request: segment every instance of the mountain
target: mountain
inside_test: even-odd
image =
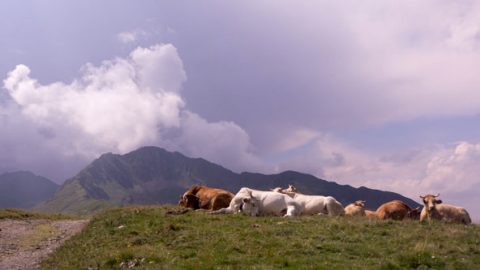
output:
[[[33,173],[26,171],[19,171],[17,172],[4,173],[0,175],[0,208],[30,208],[41,202],[51,198],[59,186],[59,185],[43,177],[34,175]]]
[[[51,200],[39,206],[39,210],[51,212],[60,212],[78,214],[85,214],[108,207],[130,204],[140,204],[177,203],[180,196],[189,187],[194,184],[199,184],[226,189],[235,193],[243,186],[265,190],[279,186],[285,187],[289,184],[294,184],[300,192],[307,194],[318,194],[334,196],[344,205],[359,199],[366,200],[366,208],[375,209],[384,202],[395,199],[400,199],[412,206],[418,206],[417,202],[396,193],[370,189],[364,187],[356,188],[319,179],[314,176],[293,171],[287,171],[279,174],[269,175],[247,172],[238,174],[201,158],[189,158],[177,152],[170,152],[157,147],[144,147],[124,155],[105,154],[94,161],[74,177],[68,180],[60,187]]]

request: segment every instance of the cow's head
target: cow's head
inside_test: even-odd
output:
[[[421,210],[421,208],[419,207],[415,207],[417,208],[412,209],[407,213],[407,217],[413,219],[417,220],[418,219],[420,218]]]
[[[421,200],[422,199],[426,209],[428,210],[426,211],[430,211],[434,210],[435,206],[442,203],[442,201],[437,199],[438,196],[439,198],[439,194],[435,195],[427,194],[428,195],[420,196]]]
[[[252,216],[258,216],[259,212],[259,203],[257,199],[250,195],[243,198],[242,201],[242,206],[241,210],[244,214]]]
[[[284,191],[289,192],[297,193],[295,192],[297,192],[297,188],[291,184],[289,184],[287,189]]]
[[[195,209],[199,209],[200,208],[199,199],[198,197],[192,194],[186,194],[182,196],[178,204],[183,207]]]
[[[366,201],[362,200],[358,200],[354,202],[354,205],[360,207],[364,208],[365,206]]]

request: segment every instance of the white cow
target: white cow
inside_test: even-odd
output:
[[[212,212],[213,214],[224,213],[237,213],[241,212],[248,215],[255,216],[264,216],[268,215],[283,216],[296,216],[301,214],[302,210],[300,205],[287,195],[271,191],[261,191],[243,187],[234,197],[231,201],[229,207],[220,209]]]
[[[342,204],[333,197],[329,196],[311,195],[307,195],[296,192],[297,190],[293,185],[289,185],[288,189],[275,188],[273,191],[288,195],[296,201],[303,208],[302,214],[307,215],[312,215],[316,214],[334,216],[340,216],[345,214],[345,212]]]

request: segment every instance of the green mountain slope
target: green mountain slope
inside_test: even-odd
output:
[[[144,147],[125,155],[105,154],[93,162],[74,177],[66,181],[50,200],[38,207],[42,211],[84,214],[113,205],[142,204],[176,203],[180,195],[192,184],[200,184],[227,189],[235,193],[239,189],[244,186],[261,189],[269,189],[277,186],[296,185],[300,192],[312,194],[332,195],[344,204],[360,199],[367,200],[367,208],[375,208],[384,202],[395,199],[400,199],[413,206],[418,205],[414,201],[395,193],[369,189],[363,187],[358,189],[347,185],[339,185],[335,183],[319,179],[311,175],[290,171],[273,175],[250,173],[237,174],[229,170],[200,158],[189,158],[177,152],[172,153],[157,147]]]
[[[25,171],[19,171],[17,172],[11,172],[0,175],[0,208],[30,208],[43,201],[47,200],[54,194],[59,185],[43,177],[34,175],[33,173]]]

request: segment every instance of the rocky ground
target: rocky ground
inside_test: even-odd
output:
[[[57,221],[47,220],[0,220],[0,269],[38,269],[42,259],[52,252],[66,240],[81,230],[86,224],[88,220],[61,220]]]

